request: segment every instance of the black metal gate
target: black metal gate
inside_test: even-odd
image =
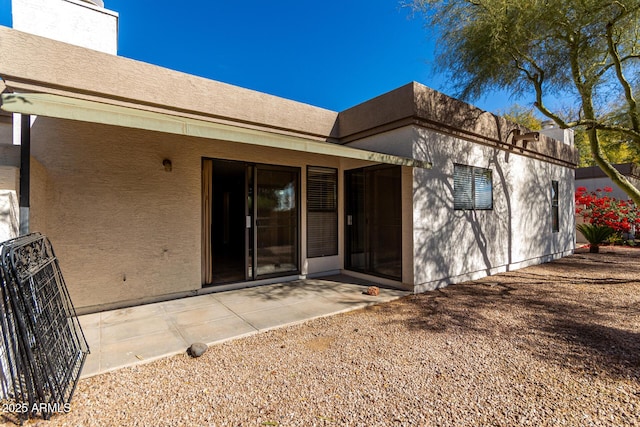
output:
[[[52,413],[67,411],[89,349],[70,298],[51,244],[46,237],[37,233],[0,243],[0,274],[2,279],[0,289],[0,327],[3,335],[0,344],[0,398],[13,402],[13,406],[22,418],[39,413],[47,420]]]

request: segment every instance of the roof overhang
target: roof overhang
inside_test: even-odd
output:
[[[256,145],[365,161],[422,168],[431,168],[430,162],[349,147],[327,142],[316,141],[294,136],[236,126],[163,113],[45,93],[2,93],[0,108],[7,112],[81,121],[123,127],[217,140]]]

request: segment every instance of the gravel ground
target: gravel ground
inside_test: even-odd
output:
[[[167,425],[262,426],[470,426],[488,425],[633,426],[640,424],[640,249],[604,248],[600,254],[578,253],[562,260],[478,280],[336,316],[319,319],[214,346],[198,360],[182,355],[81,380],[68,413],[54,415],[50,421],[30,420],[26,425],[65,426]],[[5,417],[0,425],[11,425]]]

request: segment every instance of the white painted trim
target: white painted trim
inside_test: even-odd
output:
[[[431,164],[425,161],[344,146],[326,142],[309,140],[304,138],[225,124],[133,108],[49,94],[33,93],[4,93],[2,97],[1,109],[8,112],[27,114],[133,128],[216,140],[236,142],[282,149],[368,161],[375,163],[383,163],[423,168],[430,168]]]

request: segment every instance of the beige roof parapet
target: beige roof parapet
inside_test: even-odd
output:
[[[333,135],[333,129],[338,113],[332,111],[157,66],[72,45],[33,35],[0,26],[0,74],[9,90],[24,93],[42,92],[113,104],[163,113],[179,113],[183,116],[194,118],[205,118],[228,124],[238,124],[251,128],[269,129],[325,141]]]
[[[526,130],[504,119],[414,82],[355,106],[340,113],[129,59],[99,52],[36,36],[0,26],[0,76],[4,81],[7,91],[21,93],[44,93],[197,120],[325,142],[346,143],[382,132],[410,125],[415,125],[501,149],[571,167],[577,166],[578,154],[574,147],[541,135],[538,141],[514,143],[513,130]]]
[[[338,119],[338,132],[341,143],[347,143],[379,133],[410,125],[416,125],[478,143],[576,168],[578,161],[578,152],[574,147],[541,134],[538,141],[514,141],[513,135],[514,131],[529,132],[529,130],[505,119],[415,82],[413,82],[341,112]]]

